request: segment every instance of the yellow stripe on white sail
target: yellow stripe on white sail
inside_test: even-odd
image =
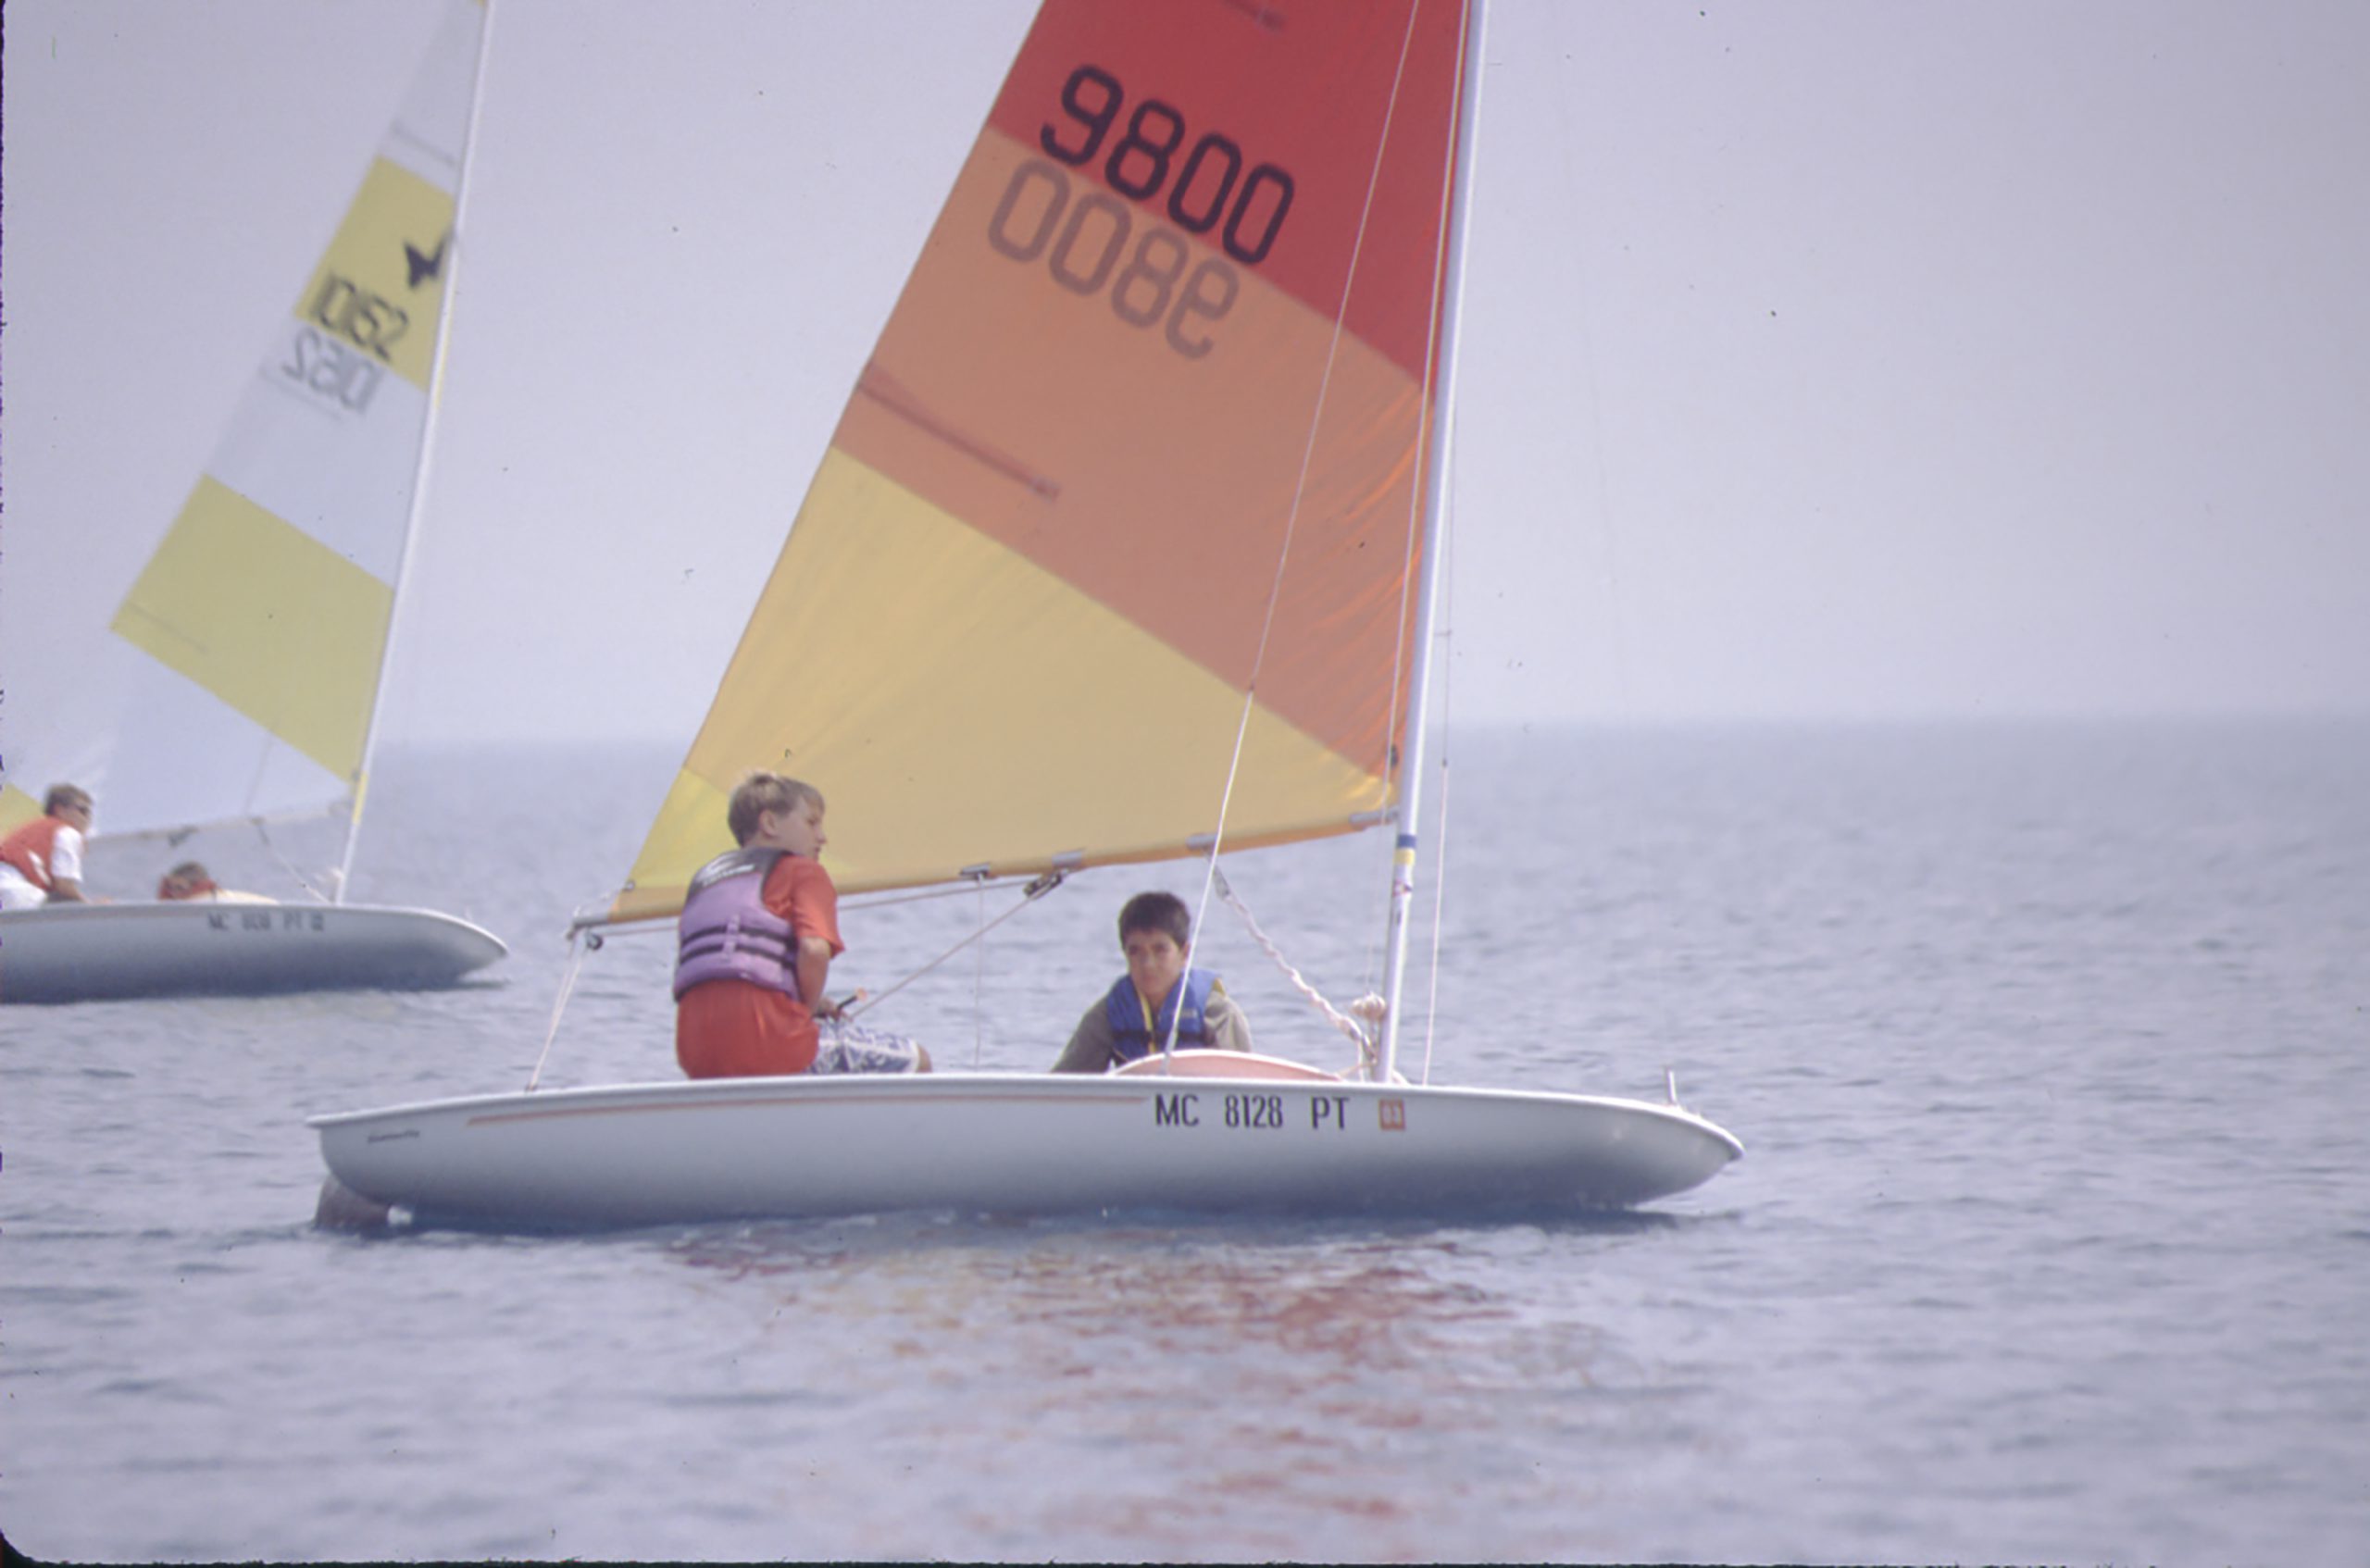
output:
[[[1170,857],[1190,852],[1173,824],[1215,821],[1242,697],[1226,682],[1065,582],[835,449],[827,455],[796,526],[798,573],[779,572],[766,590],[709,716],[632,871],[634,886],[614,911],[620,919],[671,911],[692,870],[728,844],[723,802],[744,770],[758,762],[814,783],[830,801],[828,865],[848,890],[947,881],[981,864],[999,873],[1033,871],[1066,852],[1096,846],[1089,864]],[[1262,710],[1254,714],[1228,839],[1240,845],[1338,830],[1383,802],[1380,780]]]
[[[340,778],[351,778],[358,765],[370,697],[375,691],[392,604],[392,588],[308,535],[208,478],[197,489],[118,612],[112,628],[164,665],[187,677]]]

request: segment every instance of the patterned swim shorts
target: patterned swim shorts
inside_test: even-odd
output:
[[[817,1075],[868,1073],[913,1073],[918,1070],[920,1048],[915,1039],[835,1018],[817,1020],[818,1044],[816,1059],[808,1072]]]

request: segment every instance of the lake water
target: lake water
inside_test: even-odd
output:
[[[1432,1070],[1437,1080],[1661,1096],[1664,1082],[1745,1140],[1747,1157],[1698,1191],[1633,1216],[1547,1225],[1188,1223],[1143,1215],[1000,1223],[948,1214],[530,1238],[423,1231],[368,1239],[311,1227],[320,1163],[306,1114],[524,1084],[566,967],[565,917],[628,863],[675,758],[629,750],[393,755],[374,788],[355,894],[469,914],[514,945],[492,984],[453,991],[0,1009],[0,1530],[28,1554],[75,1559],[424,1558],[1549,1559],[2358,1564],[2370,1539],[2370,724],[2219,724],[1501,734],[1458,744],[1446,794],[1450,865]],[[1042,1067],[1118,965],[1111,915],[1140,882],[1200,890],[1177,867],[1090,874],[889,1002],[875,1019],[923,1036],[948,1066]],[[1374,836],[1230,861],[1233,884],[1300,965],[1339,1002],[1369,983],[1387,846]],[[672,1076],[665,945],[620,939],[588,959],[544,1076],[554,1085]],[[838,980],[886,987],[1009,896],[852,913]],[[1336,1065],[1348,1051],[1292,994],[1222,909],[1204,940],[1270,1049]],[[168,852],[123,846],[94,861],[101,890],[139,890]],[[239,840],[183,848],[249,885],[273,885],[268,858]]]

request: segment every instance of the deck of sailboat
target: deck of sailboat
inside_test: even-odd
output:
[[[954,1072],[913,1076],[798,1076],[643,1083],[451,1099],[313,1118],[330,1170],[349,1189],[431,1223],[566,1229],[928,1210],[1019,1214],[1126,1209],[1323,1214],[1575,1213],[1628,1207],[1696,1187],[1742,1151],[1730,1134],[1678,1105],[1541,1091],[1365,1083],[1330,1077],[1165,1076],[1154,1073],[1103,1076]]]

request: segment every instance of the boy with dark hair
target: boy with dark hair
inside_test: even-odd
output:
[[[1216,1049],[1248,1052],[1253,1049],[1248,1020],[1213,971],[1188,968],[1191,926],[1190,913],[1181,900],[1166,891],[1148,891],[1131,898],[1121,910],[1117,928],[1129,972],[1086,1012],[1053,1069],[1056,1072],[1098,1072],[1166,1051],[1174,1027],[1177,1049]]]

